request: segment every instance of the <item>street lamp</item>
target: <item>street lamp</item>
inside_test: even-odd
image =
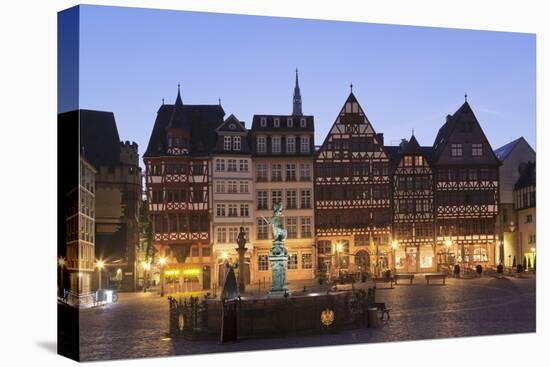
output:
[[[102,287],[101,280],[101,276],[102,270],[105,265],[105,263],[104,261],[100,259],[101,260],[97,260],[96,265],[98,269],[98,279],[99,283],[98,286],[98,290],[101,290],[101,285]]]
[[[63,273],[63,269],[66,264],[65,258],[61,257],[59,257],[58,262],[58,264],[60,268],[60,285],[63,292],[64,294],[64,282]]]
[[[395,273],[396,271],[396,250],[398,246],[398,242],[397,240],[393,240],[391,244],[392,254],[392,262]]]
[[[166,262],[166,258],[161,256],[159,259],[159,264],[161,268],[160,271],[160,282],[161,287],[160,296],[163,297],[164,295],[164,267],[167,261]]]

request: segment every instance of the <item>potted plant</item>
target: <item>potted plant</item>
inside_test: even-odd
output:
[[[453,272],[455,278],[459,278],[460,276],[460,267],[457,263],[454,267]]]
[[[478,276],[481,276],[482,274],[483,269],[481,265],[479,263],[478,266],[477,264],[475,268],[476,270],[476,274],[477,272]]]

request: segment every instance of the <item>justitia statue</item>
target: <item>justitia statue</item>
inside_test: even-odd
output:
[[[286,282],[286,269],[288,261],[288,254],[284,244],[284,242],[287,236],[287,231],[283,228],[282,219],[282,207],[281,203],[273,203],[273,214],[270,222],[272,229],[273,236],[272,247],[269,254],[269,258],[272,272],[272,288],[269,295],[278,296],[282,296],[287,293]]]

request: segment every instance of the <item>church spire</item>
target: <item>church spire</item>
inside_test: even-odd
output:
[[[298,69],[296,69],[295,84],[293,100],[293,110],[292,115],[299,116],[303,115],[302,114],[302,102],[298,78]]]

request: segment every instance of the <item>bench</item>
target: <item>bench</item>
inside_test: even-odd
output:
[[[391,319],[390,318],[390,312],[392,309],[386,307],[385,303],[375,303],[375,306],[377,310],[380,314],[380,319],[383,320],[384,320],[384,315],[387,315],[387,320]]]
[[[393,289],[393,285],[394,281],[392,277],[388,278],[383,277],[381,278],[374,277],[373,280],[374,284],[374,288],[376,288],[376,284],[379,283],[390,283],[390,288]]]
[[[442,284],[445,285],[446,274],[426,274],[425,276],[427,284],[428,285],[430,284],[430,280],[442,280]]]
[[[412,283],[413,285],[414,276],[415,278],[414,274],[396,274],[394,277],[394,283],[397,284],[399,279],[409,280],[411,285]]]

